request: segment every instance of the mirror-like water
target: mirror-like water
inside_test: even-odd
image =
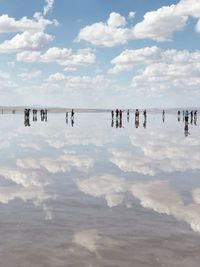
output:
[[[109,113],[95,114],[75,114],[74,120],[66,119],[64,114],[48,114],[48,119],[41,120],[37,118],[24,121],[24,114],[4,114],[0,116],[0,146],[1,150],[0,167],[0,250],[2,267],[60,267],[69,266],[73,267],[134,266],[138,267],[149,266],[155,267],[162,266],[199,267],[200,226],[200,128],[197,121],[190,121],[187,125],[181,117],[179,121],[175,114],[166,114],[164,120],[161,114],[149,114],[145,121],[142,115],[137,123],[132,113],[128,119],[124,114],[122,121],[111,120]]]

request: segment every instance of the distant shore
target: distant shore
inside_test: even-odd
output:
[[[27,108],[32,110],[33,109],[37,109],[38,111],[46,108],[49,113],[62,113],[71,112],[72,109],[74,109],[75,113],[104,113],[111,112],[112,109],[106,109],[97,108],[99,109],[92,108],[86,108],[62,107],[46,107],[40,106],[42,107],[30,106],[1,106],[0,109],[0,114],[9,113],[22,113]],[[190,110],[188,111],[195,110],[200,111],[200,107],[187,107],[177,108],[179,107],[175,108],[146,108],[147,112],[152,113],[157,113],[162,112],[163,109],[167,112],[170,113],[174,113],[178,111],[179,110],[181,111],[186,110]],[[129,110],[131,112],[135,112],[135,111],[137,108],[124,108],[116,107],[114,110],[117,108],[123,110],[121,111],[125,111]],[[145,108],[138,108],[141,111],[145,110]]]

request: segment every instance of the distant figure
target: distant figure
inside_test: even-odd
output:
[[[35,109],[33,109],[33,122],[37,122],[37,110]]]
[[[117,110],[116,108],[116,118],[118,118],[119,112],[118,108]]]
[[[111,114],[112,121],[114,118],[114,111],[112,109]]]
[[[66,119],[68,119],[68,112],[66,112]]]
[[[197,109],[194,113],[194,123],[196,127],[197,125]]]
[[[130,112],[128,108],[127,113],[127,122],[129,122],[129,120]]]
[[[140,110],[136,109],[135,114],[135,127],[138,128],[139,126],[139,111]]]
[[[190,112],[191,116],[191,121],[190,119],[191,126],[193,123],[193,111]]]
[[[74,110],[72,108],[71,115],[71,119],[74,119]]]
[[[185,117],[185,122],[188,123],[189,121],[189,114],[188,110],[186,110],[185,115],[184,119]]]
[[[27,126],[30,127],[31,126],[30,123],[30,109],[25,109],[24,112],[24,124],[26,128]]]
[[[178,121],[180,122],[180,118],[181,114],[180,110],[178,110],[178,115],[177,113],[178,117]]]
[[[143,127],[146,128],[147,118],[147,114],[145,109],[143,112],[144,118]]]
[[[165,110],[163,110],[162,115],[162,119],[164,123],[165,120]]]
[[[120,110],[119,113],[120,119],[122,119],[122,110]]]

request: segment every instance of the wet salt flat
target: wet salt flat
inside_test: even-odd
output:
[[[38,115],[37,122],[30,119],[30,126],[25,127],[23,114],[4,114],[0,116],[0,146],[1,150],[0,167],[0,246],[1,266],[6,267],[94,267],[123,266],[130,267],[159,266],[194,267],[199,266],[200,258],[200,130],[197,119],[196,126],[193,120],[186,128],[182,118],[178,121],[176,114],[166,114],[164,122],[161,114],[147,114],[147,122],[140,116],[139,124],[135,125],[134,115],[130,114],[129,122],[124,114],[122,123],[111,120],[109,113],[95,114],[76,114],[72,124],[70,118],[66,123],[65,114],[48,114],[48,121],[41,121]]]

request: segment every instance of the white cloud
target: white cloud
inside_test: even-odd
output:
[[[141,91],[145,91],[152,92],[156,91],[159,92],[163,92],[169,90],[173,91],[178,90],[187,92],[188,90],[195,91],[199,91],[200,79],[200,66],[199,62],[200,58],[200,51],[190,52],[186,50],[179,51],[172,49],[164,51],[155,46],[133,50],[125,50],[118,56],[110,62],[115,66],[109,70],[109,74],[110,73],[116,74],[125,71],[129,71],[135,68],[137,71],[135,75],[132,80],[132,86],[137,89],[137,87]]]
[[[19,32],[29,31],[30,32],[36,32],[43,31],[48,25],[52,25],[57,23],[56,22],[45,19],[38,13],[36,13],[33,19],[29,19],[26,17],[24,17],[19,20],[17,20],[14,18],[9,17],[7,14],[4,14],[0,16],[0,33]]]
[[[118,13],[111,13],[109,19],[105,22],[100,22],[89,25],[82,29],[80,31],[77,38],[77,42],[83,40],[89,42],[94,45],[98,45],[102,46],[111,47],[122,44],[125,44],[127,41],[137,39],[151,39],[157,41],[167,41],[171,40],[173,33],[183,30],[187,24],[189,17],[200,19],[200,2],[193,0],[182,0],[175,5],[165,6],[153,11],[147,12],[144,16],[143,20],[132,27],[125,27],[126,23],[126,19]],[[196,27],[196,31],[200,32],[199,19]],[[134,16],[134,12],[129,12],[129,18]]]
[[[105,88],[109,88],[114,85],[114,82],[113,81],[106,78],[102,75],[90,76],[68,76],[61,73],[54,73],[56,74],[51,74],[48,79],[49,82],[56,82],[60,81],[65,82],[67,88],[76,89],[93,89],[97,90]]]
[[[76,67],[81,66],[85,66],[90,65],[95,63],[96,57],[93,51],[94,50],[92,50],[88,48],[84,49],[80,49],[75,53],[73,54],[71,49],[65,48],[51,47],[53,48],[50,48],[43,54],[34,51],[30,52],[24,51],[20,53],[17,54],[17,61],[30,62],[31,62],[53,63],[54,62],[65,67],[65,71],[72,71],[76,70]]]
[[[53,9],[54,1],[55,0],[45,0],[45,4],[43,12],[44,16],[45,16]]]
[[[115,28],[122,27],[124,27],[126,24],[127,23],[125,17],[124,17],[119,14],[115,12],[112,12],[110,15],[108,20],[107,21],[108,26]]]
[[[136,13],[132,11],[130,13],[129,11],[128,17],[129,19],[133,19],[134,18]]]
[[[46,33],[42,32],[31,33],[31,32],[26,31],[21,34],[19,34],[15,35],[12,39],[4,41],[4,42],[0,44],[0,53],[12,53],[24,51],[29,51],[39,50],[45,47],[49,42],[53,40],[53,36],[50,35]]]
[[[187,19],[188,21],[188,16],[184,15],[177,15],[175,11],[175,5],[170,5],[172,6],[165,6],[155,11],[147,12],[144,16],[144,20],[141,22],[135,25],[133,29],[134,35],[136,39],[147,39],[145,38],[152,39],[158,41],[163,41],[170,40],[172,36],[173,32],[179,31],[183,29],[186,25]]]
[[[117,45],[126,43],[127,41],[130,37],[130,30],[124,27],[126,24],[126,20],[124,17],[117,13],[111,13],[109,18],[106,23],[100,22],[87,26],[80,31],[76,40],[77,41],[85,40],[85,41],[89,42],[94,45],[100,45],[108,47],[112,47]]]

